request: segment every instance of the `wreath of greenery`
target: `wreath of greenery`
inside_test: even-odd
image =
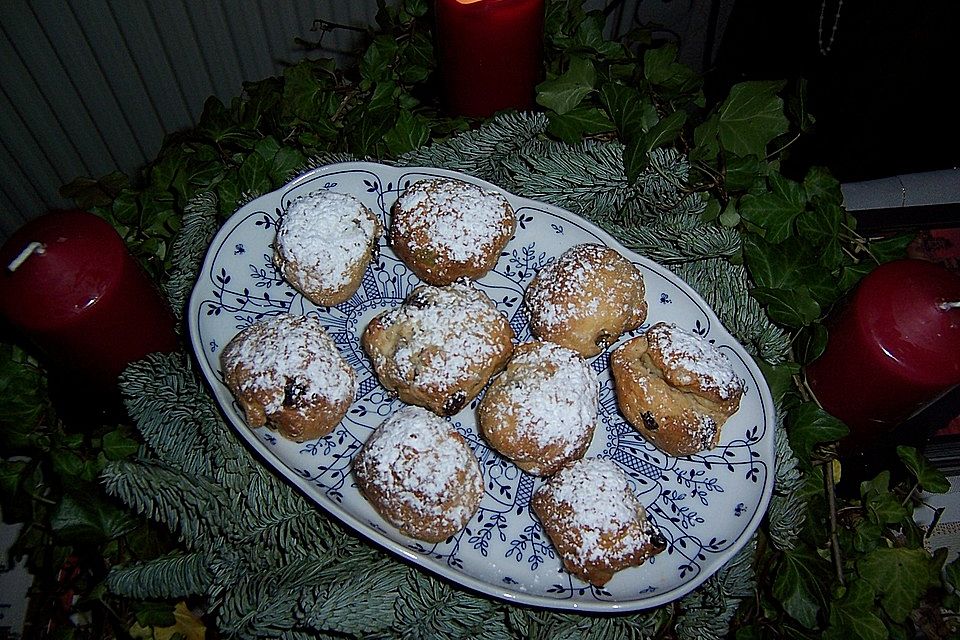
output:
[[[351,158],[446,167],[479,176],[518,194],[557,204],[601,224],[627,246],[668,266],[699,290],[762,367],[776,398],[781,421],[777,449],[776,493],[764,524],[744,551],[691,595],[657,610],[622,616],[591,616],[534,610],[480,598],[410,568],[345,532],[254,460],[227,428],[184,353],[152,357],[128,368],[121,383],[130,420],[104,413],[79,425],[65,418],[50,399],[47,371],[20,346],[4,343],[0,360],[0,440],[7,458],[0,467],[4,519],[25,524],[12,556],[27,558],[36,578],[32,621],[52,621],[56,637],[197,637],[201,631],[241,637],[484,637],[497,638],[768,637],[945,638],[958,633],[960,565],[941,550],[930,553],[912,513],[923,493],[947,491],[947,479],[912,447],[898,448],[898,465],[860,483],[850,495],[837,495],[837,443],[847,428],[816,405],[803,384],[803,365],[820,355],[826,343],[825,319],[864,275],[881,263],[902,255],[909,237],[866,240],[843,209],[839,185],[824,167],[787,168],[791,142],[814,125],[803,107],[803,86],[776,82],[740,82],[717,100],[704,94],[703,77],[676,61],[676,48],[639,29],[614,42],[603,38],[604,15],[584,12],[578,0],[547,2],[545,81],[538,87],[537,114],[505,114],[481,123],[446,116],[437,109],[428,1],[406,0],[380,9],[377,26],[355,72],[341,70],[328,60],[303,60],[279,76],[250,84],[228,105],[209,99],[198,127],[170,136],[156,159],[132,179],[119,175],[74,182],[63,191],[112,223],[181,312],[212,233],[242,202],[279,187],[306,167]],[[52,607],[67,594],[67,607]]]

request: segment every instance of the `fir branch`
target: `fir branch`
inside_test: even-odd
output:
[[[405,584],[397,601],[397,627],[403,631],[401,637],[413,640],[430,640],[434,638],[459,639],[505,640],[511,637],[504,618],[492,601],[457,590],[431,576],[426,576],[417,571],[412,570],[407,573]]]
[[[772,323],[758,302],[749,295],[747,273],[742,265],[735,265],[727,260],[710,259],[684,262],[673,266],[675,272],[703,296],[706,301],[717,314],[726,328],[744,345],[762,358],[774,364],[784,361],[789,353],[790,337],[786,332]]]
[[[626,227],[601,221],[596,221],[600,226],[613,235],[629,249],[662,264],[671,265],[734,255],[740,249],[740,236],[734,231],[720,227],[710,227],[698,228],[694,234],[688,226],[667,221],[650,226],[640,227]]]
[[[179,326],[183,319],[185,309],[205,255],[206,250],[217,230],[217,215],[218,199],[213,192],[205,192],[198,195],[185,205],[182,226],[173,243],[171,259],[173,267],[165,288],[169,303]]]
[[[539,201],[546,202],[581,215],[590,215],[597,219],[615,219],[626,201],[635,196],[634,189],[628,185],[622,166],[622,149],[615,145],[586,141],[574,146],[552,142],[540,141],[525,148],[517,155],[504,161],[511,174],[519,195]]]
[[[367,563],[363,571],[342,573],[338,581],[324,588],[318,588],[309,593],[310,597],[301,599],[300,608],[301,624],[320,630],[335,631],[365,637],[376,632],[385,632],[395,625],[397,592],[403,585],[410,570],[389,558],[381,557],[377,562]]]
[[[508,113],[497,116],[477,129],[433,145],[407,153],[398,159],[398,164],[404,166],[433,166],[461,172],[492,182],[510,191],[514,191],[507,168],[508,162],[544,134],[548,123],[547,115],[540,113]]]
[[[145,461],[138,462],[119,461],[108,464],[104,469],[101,478],[108,493],[119,498],[141,514],[164,524],[172,531],[176,532],[187,548],[193,550],[208,548],[218,542],[217,532],[228,510],[223,508],[229,504],[229,494],[223,486],[177,469]]]
[[[206,555],[200,552],[186,553],[178,552],[129,567],[113,567],[107,579],[107,587],[115,593],[128,597],[141,599],[158,598],[183,598],[206,593],[212,581],[212,575],[208,569]]]
[[[509,622],[511,627],[518,630],[520,636],[528,640],[636,640],[653,637],[661,632],[670,619],[670,605],[658,609],[629,615],[615,617],[595,616],[538,610],[516,609],[509,612]]]
[[[798,462],[790,446],[786,431],[783,425],[784,419],[783,407],[778,407],[777,415],[778,425],[776,436],[775,467],[776,475],[774,491],[768,510],[769,536],[774,546],[781,550],[789,550],[795,547],[806,517],[806,505],[802,499],[800,490],[804,480],[798,466]]]

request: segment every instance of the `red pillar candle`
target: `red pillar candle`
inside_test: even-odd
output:
[[[812,391],[825,410],[844,421],[851,429],[848,443],[867,444],[872,436],[887,432],[960,382],[960,276],[935,263],[909,259],[891,262],[880,266],[863,279],[848,304],[830,327],[828,343],[824,354],[806,368],[807,379]]]
[[[528,110],[534,107],[535,87],[540,79],[544,22],[544,0],[436,0],[435,10],[438,63],[442,80],[442,94],[445,106],[452,113],[469,117],[488,117],[498,111],[507,109]]]
[[[54,365],[76,376],[78,386],[108,389],[115,385],[118,374],[131,362],[152,352],[176,350],[178,343],[172,314],[155,286],[127,250],[123,240],[110,224],[93,214],[77,210],[49,212],[24,225],[0,248],[0,311],[11,327],[36,347]]]

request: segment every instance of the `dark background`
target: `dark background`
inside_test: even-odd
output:
[[[828,54],[821,54],[817,36],[822,4],[819,0],[736,0],[712,68],[707,73],[708,87],[717,90],[745,79],[807,78],[809,85],[809,111],[817,118],[814,132],[790,151],[797,162],[827,166],[842,183],[960,166],[960,102],[955,96],[960,75],[960,3],[955,0],[884,1],[848,0],[842,3],[837,34]],[[837,10],[838,0],[827,0],[823,12],[823,44],[827,46]]]

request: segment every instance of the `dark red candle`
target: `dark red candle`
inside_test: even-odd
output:
[[[51,364],[77,376],[77,385],[108,389],[116,383],[117,375],[130,363],[152,352],[176,350],[178,343],[172,315],[156,287],[129,253],[123,240],[111,225],[94,214],[77,210],[49,212],[24,225],[0,248],[0,311],[11,326],[48,358]]]
[[[469,117],[488,117],[498,111],[507,109],[528,110],[535,106],[535,86],[540,81],[544,22],[544,0],[436,0],[435,9],[438,64],[442,79],[442,93],[445,106],[452,113]]]
[[[830,327],[829,340],[824,354],[806,368],[806,376],[811,389],[826,411],[844,421],[852,430],[847,442],[866,444],[872,436],[890,431],[898,424],[960,383],[960,302],[960,276],[935,263],[911,259],[891,262],[880,266],[863,279],[848,304]]]

